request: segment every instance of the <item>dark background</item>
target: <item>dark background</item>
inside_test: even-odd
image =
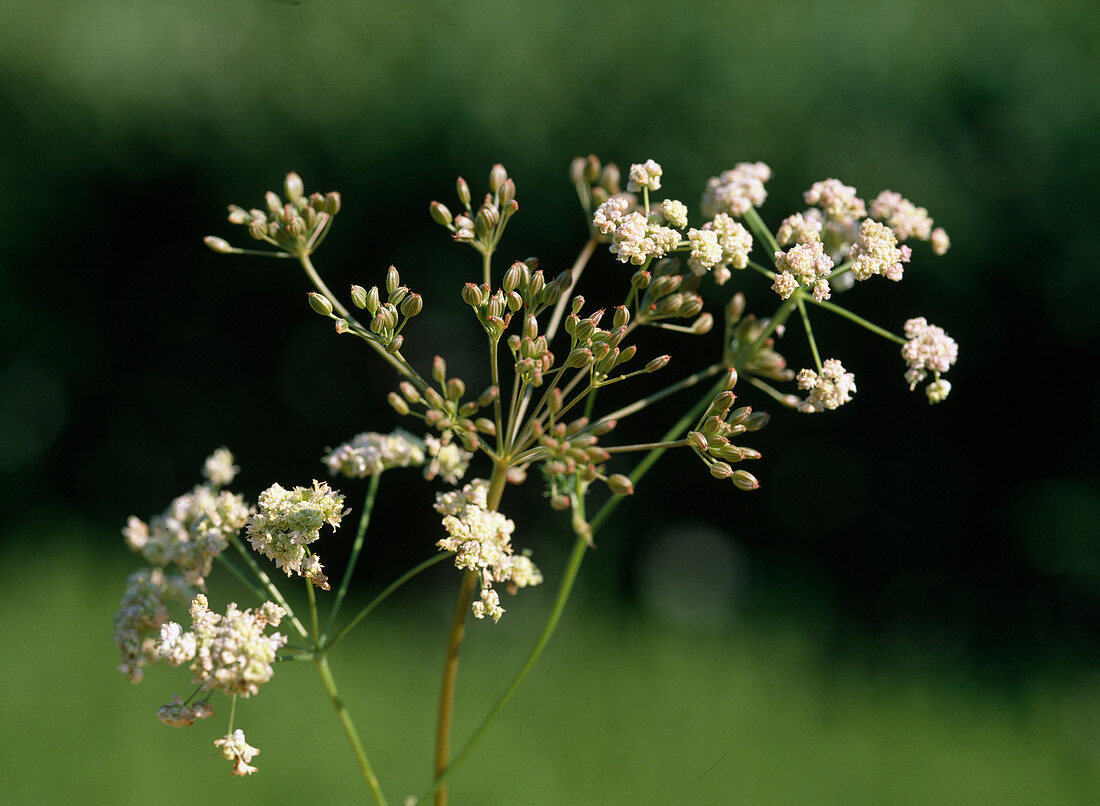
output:
[[[750,443],[764,451],[757,494],[737,494],[686,457],[669,457],[605,531],[583,575],[613,601],[662,605],[651,568],[670,535],[705,523],[729,572],[718,584],[730,609],[751,618],[791,612],[839,651],[866,645],[899,647],[929,663],[976,664],[1008,675],[1031,665],[1095,662],[1100,588],[1095,281],[1098,108],[1096,6],[1091,2],[1033,3],[511,4],[236,2],[10,3],[0,14],[0,177],[7,211],[0,219],[0,498],[7,555],[90,540],[104,556],[124,556],[119,530],[130,513],[148,517],[196,482],[202,460],[215,446],[230,445],[244,470],[236,487],[251,499],[272,481],[301,485],[320,472],[320,451],[362,430],[389,430],[400,422],[383,401],[394,382],[388,369],[352,339],[340,339],[305,306],[306,278],[289,262],[219,256],[202,247],[207,233],[247,246],[245,233],[225,222],[225,204],[257,205],[289,169],[301,173],[309,190],[341,190],[345,205],[316,261],[334,289],[381,283],[391,262],[429,306],[409,332],[407,354],[422,367],[439,351],[474,389],[485,383],[480,363],[454,345],[477,332],[455,292],[479,271],[475,253],[454,246],[426,214],[430,199],[453,203],[453,180],[460,173],[481,193],[492,162],[504,162],[517,183],[521,208],[503,243],[500,261],[536,255],[548,270],[568,267],[586,234],[566,172],[572,157],[593,152],[622,166],[653,157],[663,164],[667,192],[695,207],[706,179],[741,160],[765,160],[775,172],[763,217],[774,227],[813,181],[835,175],[869,198],[888,187],[927,207],[954,243],[943,259],[919,249],[903,283],[861,286],[855,309],[892,329],[916,314],[943,326],[961,345],[951,398],[936,409],[906,390],[895,346],[819,316],[818,344],[858,374],[855,402],[830,416],[777,415]],[[363,579],[376,586],[423,556],[438,530],[426,488],[383,499],[378,514],[393,536]],[[567,543],[534,492],[505,504],[540,556],[561,556]],[[690,582],[699,558],[674,554],[663,578]],[[752,276],[738,275],[762,315],[774,299]],[[804,341],[794,325],[784,346],[795,366],[806,364]],[[589,274],[607,277],[625,271],[601,251]]]

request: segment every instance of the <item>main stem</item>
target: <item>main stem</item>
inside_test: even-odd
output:
[[[465,624],[472,600],[479,583],[478,571],[468,569],[463,579],[456,602],[455,610],[447,645],[436,732],[434,773],[438,777],[447,769],[449,762],[451,726],[460,648],[465,634]],[[506,481],[508,466],[504,463],[496,463],[494,468],[487,497],[487,508],[491,510],[498,509]],[[446,806],[448,791],[446,785],[441,785],[435,794],[435,806]]]

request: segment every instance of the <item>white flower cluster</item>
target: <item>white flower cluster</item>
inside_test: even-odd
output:
[[[425,478],[431,480],[438,476],[448,484],[456,484],[464,475],[474,454],[453,441],[449,435],[439,438],[427,434],[424,439],[430,459],[424,471]]]
[[[807,204],[820,207],[830,221],[843,225],[850,224],[866,216],[866,208],[863,200],[858,197],[856,189],[834,178],[831,178],[814,183],[804,194],[804,199]]]
[[[662,257],[679,245],[681,238],[680,231],[660,224],[661,216],[655,214],[647,217],[640,211],[627,212],[631,202],[623,196],[614,196],[599,206],[593,218],[593,223],[603,234],[612,236],[610,250],[621,262],[641,265],[649,259]]]
[[[214,560],[228,545],[229,537],[239,531],[245,523],[250,511],[241,496],[217,489],[223,484],[231,481],[237,469],[232,465],[233,457],[227,449],[221,448],[206,460],[204,471],[210,483],[196,486],[189,494],[176,498],[164,513],[153,518],[147,523],[134,516],[130,517],[123,533],[131,550],[138,552],[152,565],[162,567],[174,562],[182,571],[189,584],[203,587]]]
[[[909,368],[904,375],[912,390],[932,372],[935,380],[926,386],[926,395],[931,403],[942,402],[949,394],[952,385],[945,379],[940,378],[940,374],[945,372],[955,363],[958,353],[957,343],[942,328],[928,323],[924,317],[917,317],[907,321],[904,326],[904,332],[907,340],[900,350]]]
[[[278,632],[266,636],[263,631],[269,626],[277,627],[287,611],[273,602],[266,602],[255,612],[251,609],[239,611],[235,603],[230,603],[224,616],[209,610],[207,597],[200,592],[191,604],[192,631],[186,633],[175,621],[162,625],[157,651],[161,658],[174,667],[189,662],[194,682],[206,690],[219,690],[226,694],[248,697],[257,693],[259,685],[268,681],[273,674],[272,666],[277,650],[286,644],[287,638]]]
[[[788,299],[798,286],[813,287],[813,298],[819,301],[830,298],[830,286],[827,278],[834,265],[832,259],[826,254],[820,241],[813,241],[809,243],[800,243],[793,246],[785,252],[777,251],[774,256],[777,273],[772,289],[784,299]]]
[[[752,237],[745,227],[725,213],[719,213],[700,229],[691,229],[688,234],[688,240],[691,246],[689,265],[694,274],[701,275],[708,269],[712,269],[717,284],[722,285],[731,277],[730,266],[737,269],[746,268],[753,243]]]
[[[711,218],[720,213],[726,213],[734,217],[741,217],[752,207],[760,207],[768,196],[763,184],[771,178],[771,169],[763,162],[749,163],[743,162],[715,177],[709,179],[702,199],[701,208],[704,216]]]
[[[275,483],[259,496],[259,512],[249,518],[246,526],[249,541],[255,550],[272,560],[289,576],[296,573],[312,581],[315,586],[328,590],[328,584],[318,557],[309,553],[306,547],[318,539],[322,526],[327,524],[336,529],[345,513],[342,509],[344,497],[324,483],[314,480],[312,488],[296,487],[292,490],[287,490]]]
[[[851,247],[850,254],[852,275],[858,281],[866,280],[875,275],[880,275],[894,281],[901,281],[903,274],[903,264],[909,262],[912,250],[906,245],[898,245],[898,240],[893,230],[886,225],[870,219],[865,219],[860,226],[858,237]]]
[[[443,524],[449,536],[437,542],[439,549],[455,552],[455,567],[477,571],[480,577],[481,589],[479,600],[473,603],[472,611],[477,619],[489,616],[496,622],[504,612],[493,584],[503,582],[513,595],[519,588],[542,583],[542,575],[527,555],[514,555],[511,543],[514,523],[499,512],[487,509],[488,482],[478,479],[458,490],[437,494],[436,511],[443,515]]]
[[[828,359],[823,362],[821,374],[809,369],[802,369],[797,376],[798,388],[810,392],[797,408],[805,413],[820,412],[826,410],[834,410],[851,399],[851,394],[856,391],[853,373],[847,372],[838,359]]]
[[[779,245],[787,246],[793,243],[808,244],[821,241],[823,222],[818,211],[811,210],[804,213],[796,213],[783,220],[776,234],[776,239]]]
[[[233,775],[238,776],[249,775],[257,771],[256,767],[250,765],[251,760],[260,753],[259,749],[248,744],[244,732],[238,728],[233,733],[216,740],[214,744],[225,759],[234,762]]]
[[[423,441],[400,428],[389,434],[370,432],[360,433],[351,440],[330,451],[324,460],[331,473],[356,478],[361,478],[382,473],[385,469],[422,465],[425,461],[425,445]]]
[[[660,165],[650,158],[644,164],[631,164],[628,176],[628,191],[635,192],[645,189],[655,191],[661,188],[660,179],[663,170]]]

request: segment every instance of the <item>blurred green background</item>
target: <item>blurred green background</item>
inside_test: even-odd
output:
[[[136,689],[115,673],[109,625],[134,559],[118,534],[129,513],[147,517],[194,484],[206,453],[227,443],[244,468],[236,488],[251,498],[272,481],[309,483],[323,447],[399,424],[383,400],[393,381],[380,362],[307,311],[302,274],[279,262],[214,255],[200,244],[206,233],[245,241],[224,219],[227,202],[253,206],[292,169],[314,190],[341,190],[345,206],[317,260],[333,288],[380,283],[391,262],[427,301],[433,326],[409,335],[408,355],[424,366],[437,351],[476,389],[482,364],[453,344],[476,332],[454,292],[478,265],[426,216],[430,199],[453,203],[453,178],[462,173],[479,194],[492,162],[504,162],[517,183],[521,208],[503,243],[502,261],[536,255],[548,270],[568,267],[586,234],[566,173],[571,158],[591,152],[623,166],[652,157],[663,163],[667,193],[694,205],[707,178],[742,160],[766,160],[775,172],[763,218],[776,225],[813,181],[835,175],[870,197],[888,187],[927,207],[954,243],[938,261],[920,249],[903,283],[861,287],[857,309],[895,331],[908,316],[926,315],[961,343],[951,399],[933,410],[905,388],[895,347],[822,319],[818,343],[858,375],[856,401],[830,417],[777,416],[751,443],[763,451],[760,492],[734,495],[687,458],[669,457],[601,536],[561,630],[528,684],[453,786],[454,803],[1094,803],[1100,782],[1100,569],[1095,288],[1100,15],[1094,2],[1028,3],[399,3],[253,0],[0,4],[0,181],[8,211],[0,220],[0,498],[7,572],[0,674],[9,696],[0,710],[0,800],[14,803],[277,802],[301,786],[326,803],[356,798],[356,772],[308,668],[285,668],[239,718],[263,753],[252,781],[231,780],[209,745],[224,723],[171,732],[152,718],[156,707],[185,686],[183,673],[157,669]],[[386,608],[335,666],[393,802],[426,782],[436,681],[455,578],[440,567]],[[499,626],[473,628],[460,682],[456,737],[467,735],[526,653],[551,590],[517,597]],[[438,530],[428,488],[384,480],[376,554],[359,580],[367,596],[429,552]],[[552,586],[568,544],[534,492],[511,498],[518,542],[532,547]],[[765,314],[771,292],[749,284],[749,305]],[[622,268],[600,255],[589,273],[613,278]],[[794,364],[806,358],[795,327],[784,348]]]

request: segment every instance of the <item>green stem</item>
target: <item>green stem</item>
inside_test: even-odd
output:
[[[683,389],[690,387],[705,379],[723,371],[725,367],[720,363],[716,363],[685,378],[669,386],[662,390],[602,417],[601,421],[613,419],[620,419],[635,413],[660,400]]]
[[[347,593],[356,564],[365,540],[365,536],[371,517],[382,473],[375,473],[370,478],[356,535],[343,577],[336,594],[324,632],[321,636],[319,645],[324,646]]]
[[[304,580],[307,591],[307,598],[309,606],[313,640],[315,646],[319,646],[319,621],[316,597],[313,582],[309,579]]]
[[[894,334],[838,305],[824,300],[820,301],[809,299],[813,304],[831,311],[865,328],[878,335],[903,346],[907,340]]]
[[[318,671],[325,691],[333,705],[340,723],[356,757],[358,765],[377,806],[387,806],[387,802],[371,765],[349,712],[340,695],[328,664],[327,656],[322,654],[313,659]]]
[[[744,220],[748,223],[750,228],[758,239],[763,240],[769,249],[769,258],[773,257],[775,252],[780,251],[777,243],[773,235],[764,223],[755,208],[750,206],[743,216]]]
[[[251,579],[239,568],[225,557],[224,553],[220,553],[216,558],[219,563],[225,568],[237,579],[249,589],[258,600],[262,601],[267,598],[267,594],[264,589]]]
[[[330,650],[348,635],[354,628],[361,621],[385,600],[390,595],[411,579],[434,564],[453,556],[453,552],[445,552],[437,554],[413,567],[395,580],[380,593],[353,618],[349,622],[333,639],[323,645],[326,651]]]
[[[813,333],[811,323],[801,293],[796,292],[798,300],[798,309],[803,323],[804,329],[812,354],[816,369],[820,373],[822,370],[822,365],[819,353]]]

